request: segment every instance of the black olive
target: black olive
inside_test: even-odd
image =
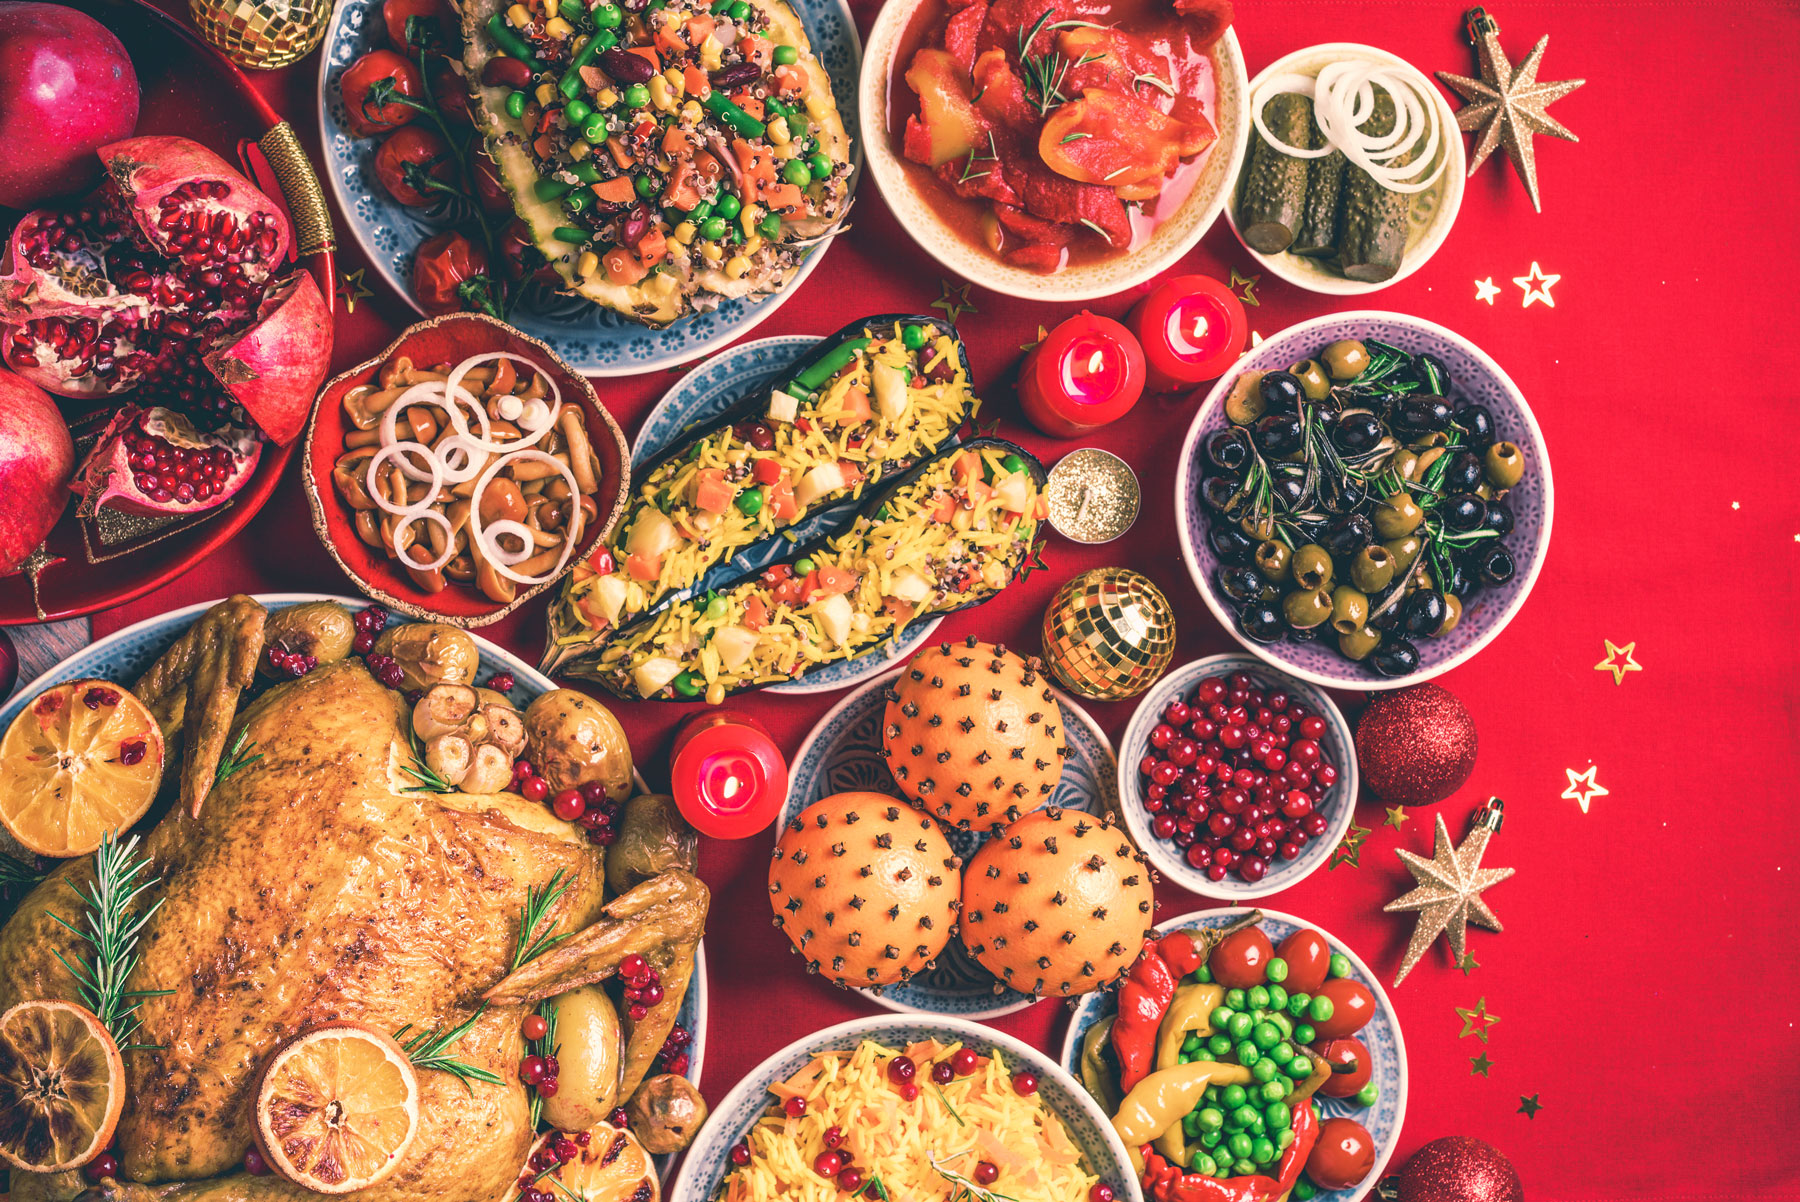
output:
[[[1272,603],[1259,601],[1247,605],[1239,612],[1238,619],[1239,628],[1247,638],[1260,643],[1270,643],[1280,639],[1285,629],[1285,623],[1278,608]]]
[[[1321,631],[1328,631],[1333,630],[1328,623],[1322,623],[1316,626],[1291,629],[1288,633],[1289,639],[1296,643],[1306,643],[1314,641],[1318,638]]]
[[[1372,522],[1366,515],[1353,513],[1335,519],[1327,524],[1321,545],[1335,557],[1350,558],[1375,541]]]
[[[1492,586],[1502,585],[1512,579],[1516,570],[1515,564],[1507,548],[1497,543],[1483,549],[1476,564],[1477,572],[1483,583]]]
[[[1440,487],[1447,492],[1472,492],[1478,487],[1483,477],[1483,459],[1472,451],[1458,450],[1453,455],[1440,480]]]
[[[1280,458],[1298,451],[1302,446],[1303,430],[1299,416],[1292,414],[1273,414],[1261,418],[1254,427],[1256,442],[1266,456]]]
[[[1232,601],[1241,602],[1253,600],[1261,595],[1264,583],[1260,574],[1253,567],[1239,566],[1225,566],[1220,569],[1216,578],[1219,589]]]
[[[1340,415],[1338,410],[1321,405],[1314,405],[1312,408],[1314,425],[1329,436],[1334,432],[1340,419]]]
[[[1368,498],[1368,488],[1364,482],[1356,478],[1328,473],[1320,480],[1317,490],[1320,507],[1332,514],[1347,514],[1361,507]]]
[[[1363,453],[1376,445],[1384,435],[1379,421],[1373,414],[1366,412],[1356,412],[1341,416],[1332,432],[1333,442],[1342,453],[1355,455]]]
[[[1248,564],[1252,560],[1257,543],[1249,538],[1233,524],[1215,523],[1209,531],[1208,540],[1216,556],[1224,563],[1233,565]]]
[[[1383,631],[1395,630],[1400,623],[1404,601],[1390,606],[1385,603],[1393,593],[1391,589],[1379,597],[1369,597],[1369,616],[1365,624],[1370,628]]]
[[[1433,395],[1441,397],[1449,395],[1453,381],[1448,368],[1441,358],[1428,352],[1417,355],[1414,361],[1414,373]]]
[[[1305,487],[1303,475],[1284,474],[1273,477],[1272,484],[1273,494],[1285,509],[1292,510],[1300,506]]]
[[[1436,631],[1442,624],[1448,608],[1442,595],[1434,590],[1420,589],[1412,594],[1402,603],[1403,613],[1401,622],[1402,630],[1411,635],[1427,635]]]
[[[1475,590],[1476,582],[1467,564],[1457,559],[1451,559],[1451,574],[1448,580],[1442,580],[1438,582],[1446,592],[1461,598],[1467,596]]]
[[[1212,466],[1227,472],[1235,472],[1244,467],[1252,455],[1246,433],[1239,427],[1231,426],[1214,434],[1207,442],[1206,455]],[[1477,470],[1479,476],[1480,465],[1478,461]]]
[[[1470,447],[1483,450],[1495,440],[1495,432],[1493,420],[1488,410],[1479,404],[1465,403],[1457,408],[1454,415],[1456,423],[1466,436],[1465,441]]]
[[[1451,410],[1448,402],[1440,398],[1415,396],[1402,399],[1391,411],[1390,417],[1396,429],[1409,434],[1424,434],[1444,430],[1450,422]]]
[[[1482,527],[1491,530],[1503,537],[1512,531],[1514,524],[1514,518],[1509,506],[1502,500],[1487,501]]]
[[[1385,639],[1369,656],[1365,662],[1379,675],[1390,678],[1405,676],[1417,670],[1419,663],[1418,651],[1410,641],[1400,638],[1396,639]]]
[[[1288,371],[1272,371],[1263,375],[1259,385],[1260,393],[1265,405],[1266,412],[1272,413],[1291,412],[1296,409],[1304,392],[1297,377]]]
[[[1209,508],[1222,513],[1228,513],[1235,507],[1234,502],[1241,488],[1241,482],[1235,475],[1218,475],[1206,477],[1201,484],[1201,499]]]
[[[1450,495],[1438,507],[1446,526],[1451,530],[1460,531],[1474,530],[1484,523],[1487,508],[1486,503],[1477,495],[1465,492]]]

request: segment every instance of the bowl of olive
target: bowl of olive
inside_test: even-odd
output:
[[[1524,396],[1497,363],[1466,339],[1432,322],[1396,313],[1365,311],[1329,315],[1291,326],[1250,353],[1208,393],[1188,432],[1176,475],[1176,516],[1185,562],[1207,606],[1247,649],[1295,676],[1322,686],[1371,691],[1419,682],[1450,670],[1493,640],[1523,604],[1546,556],[1554,511],[1551,469],[1541,432]]]

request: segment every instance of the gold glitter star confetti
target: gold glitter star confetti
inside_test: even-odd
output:
[[[1371,830],[1357,824],[1353,821],[1349,830],[1329,858],[1328,869],[1333,869],[1347,862],[1351,867],[1360,867],[1360,851]]]
[[[1616,685],[1622,685],[1625,675],[1630,672],[1643,670],[1642,666],[1634,660],[1635,641],[1622,646],[1616,645],[1609,639],[1604,639],[1606,654],[1602,661],[1595,665],[1596,671],[1609,671],[1613,673]]]
[[[1459,130],[1478,131],[1467,171],[1471,177],[1499,145],[1503,145],[1538,212],[1542,211],[1535,161],[1533,135],[1544,134],[1575,142],[1580,139],[1546,112],[1548,106],[1585,84],[1581,79],[1541,83],[1536,78],[1549,39],[1546,34],[1515,68],[1499,43],[1499,25],[1478,7],[1470,12],[1466,32],[1477,51],[1479,80],[1441,71],[1436,76],[1468,102],[1456,113]]]
[[[1456,965],[1467,978],[1476,968],[1481,967],[1471,953],[1466,953],[1457,961]]]
[[[1466,1038],[1473,1035],[1484,1043],[1488,1042],[1489,1033],[1493,1024],[1501,1020],[1486,1010],[1485,996],[1481,996],[1474,1008],[1452,1007],[1463,1023],[1458,1038]]]
[[[1493,1066],[1494,1062],[1488,1059],[1485,1050],[1470,1059],[1472,1067],[1471,1071],[1472,1075],[1478,1074],[1484,1077],[1491,1077],[1490,1070]]]
[[[1534,260],[1531,264],[1529,275],[1513,278],[1513,282],[1524,290],[1522,308],[1529,308],[1535,301],[1541,301],[1546,307],[1555,308],[1555,302],[1550,293],[1550,288],[1563,278],[1558,274],[1544,274],[1538,262]]]
[[[1402,806],[1385,807],[1386,817],[1384,825],[1398,829],[1411,818],[1406,812],[1406,807]]]
[[[1260,279],[1259,275],[1243,276],[1236,269],[1232,269],[1230,276],[1229,287],[1238,294],[1244,304],[1253,307],[1260,307],[1260,301],[1256,298],[1254,290]]]
[[[340,270],[337,291],[344,301],[347,312],[354,313],[358,300],[373,297],[373,293],[364,283],[366,268],[359,268],[353,271],[347,272]]]
[[[1524,1114],[1528,1119],[1534,1119],[1537,1112],[1543,1108],[1539,1100],[1539,1094],[1520,1095],[1520,1105],[1516,1113]]]
[[[1569,781],[1569,787],[1560,795],[1564,799],[1578,801],[1583,814],[1589,813],[1591,800],[1596,797],[1609,795],[1609,790],[1599,784],[1596,779],[1597,767],[1590,765],[1584,772],[1578,773],[1572,768],[1565,768]]]
[[[1040,323],[1037,327],[1036,338],[1018,346],[1021,351],[1028,352],[1037,348],[1046,339],[1048,330]]]
[[[1473,922],[1497,933],[1504,928],[1481,895],[1485,890],[1515,874],[1513,868],[1483,868],[1480,864],[1491,835],[1500,828],[1504,806],[1499,798],[1491,798],[1472,820],[1470,833],[1460,846],[1453,846],[1442,814],[1436,816],[1434,850],[1430,858],[1399,848],[1396,853],[1415,879],[1416,887],[1384,907],[1384,912],[1413,912],[1419,915],[1394,983],[1397,988],[1441,933],[1447,937],[1453,955],[1459,959],[1466,954],[1467,924]]]
[[[1491,276],[1486,279],[1475,282],[1476,292],[1476,299],[1491,306],[1495,303],[1495,299],[1501,290],[1493,281]]]
[[[953,323],[964,313],[975,313],[979,311],[970,298],[971,285],[967,283],[953,287],[947,279],[941,281],[941,295],[939,299],[931,303],[930,307],[944,311],[947,320]]]

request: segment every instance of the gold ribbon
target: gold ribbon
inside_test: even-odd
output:
[[[259,143],[275,175],[295,224],[297,253],[301,257],[335,250],[335,235],[330,214],[319,180],[294,128],[285,119],[270,129],[259,139]]]

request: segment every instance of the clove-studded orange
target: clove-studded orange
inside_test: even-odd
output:
[[[782,928],[809,968],[839,985],[854,988],[895,984],[930,966],[955,932],[961,887],[961,865],[936,821],[888,795],[866,792],[843,792],[819,800],[789,822],[775,849],[768,879],[775,926]]]
[[[1053,792],[1068,754],[1059,707],[1040,663],[971,637],[961,644],[944,643],[917,654],[888,689],[883,724],[883,754],[900,789],[938,819],[959,829],[988,833],[1044,804]]]
[[[963,884],[962,941],[975,959],[1013,989],[1035,995],[1072,996],[1109,986],[1128,968],[1153,932],[1154,899],[1152,870],[1119,826],[1085,813],[1050,807],[1017,821],[985,844],[971,859]]]

